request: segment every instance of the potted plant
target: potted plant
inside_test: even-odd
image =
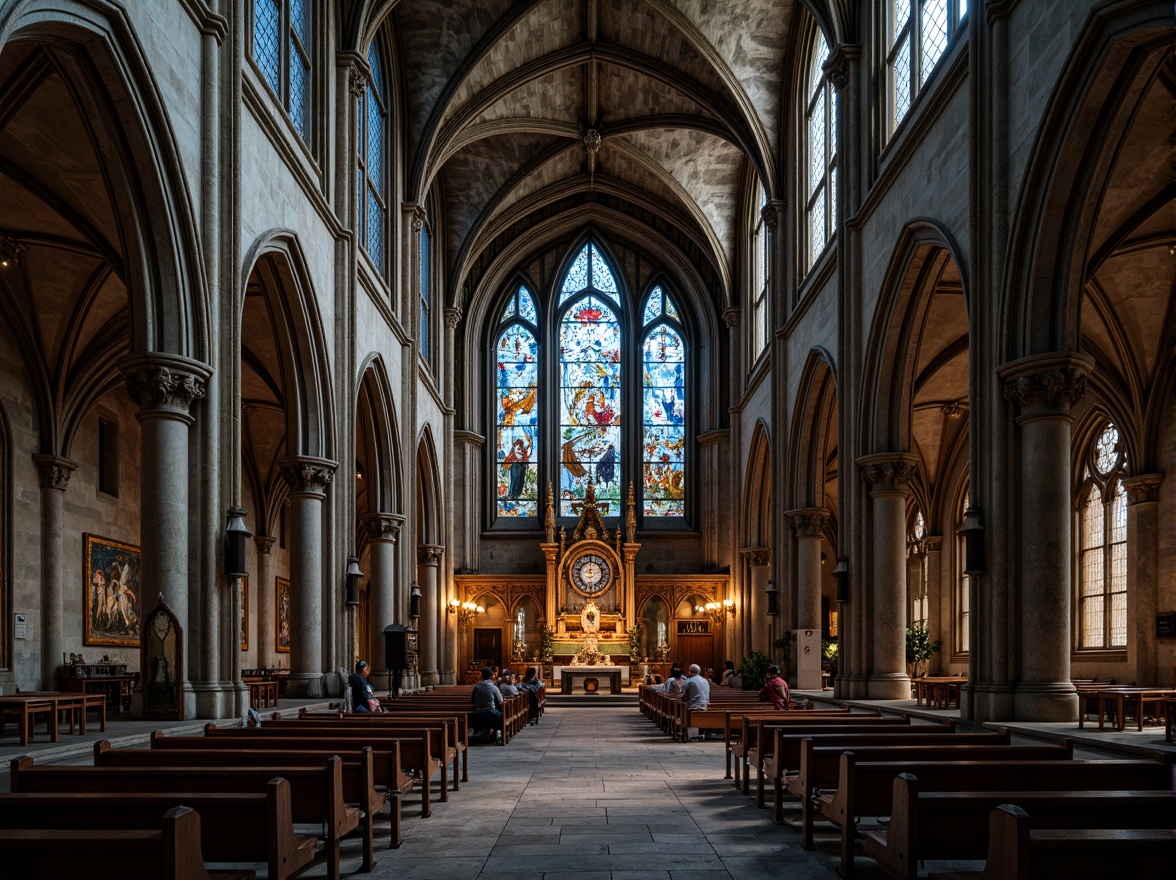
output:
[[[831,678],[836,677],[837,669],[838,641],[836,638],[822,637],[822,664],[823,672],[827,673]]]
[[[767,668],[771,663],[771,658],[761,652],[753,651],[743,658],[739,671],[742,682],[742,689],[746,691],[751,690],[757,691],[762,688],[766,679]]]
[[[931,640],[926,624],[920,623],[912,626],[908,626],[906,630],[906,660],[913,678],[918,678],[925,670],[924,664],[935,654],[941,650],[941,640]]]

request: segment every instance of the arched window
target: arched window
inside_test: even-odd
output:
[[[836,113],[836,91],[830,87],[823,70],[829,56],[829,50],[823,34],[819,34],[808,72],[807,130],[808,176],[806,200],[808,240],[806,268],[811,268],[830,240],[836,227],[836,164],[837,160]]]
[[[1126,550],[1127,528],[1127,498],[1122,483],[1127,464],[1117,428],[1108,422],[1095,438],[1085,456],[1082,485],[1078,494],[1079,573],[1078,608],[1078,649],[1122,648],[1127,646],[1127,565]]]
[[[685,447],[686,357],[678,310],[671,297],[659,286],[653,289],[647,298],[643,314],[644,335],[642,349],[643,427],[642,428],[644,516],[680,516],[684,515],[685,481],[684,451]]]
[[[420,265],[419,288],[419,315],[418,342],[420,357],[427,363],[431,362],[432,356],[431,334],[432,330],[431,312],[432,308],[432,247],[430,227],[427,220],[421,222],[419,237]]]
[[[589,478],[595,483],[597,501],[608,505],[608,513],[615,516],[621,511],[622,443],[621,433],[623,357],[619,296],[616,281],[594,244],[585,245],[567,272],[560,294],[559,335],[560,487],[560,516],[574,516],[573,505],[583,499]]]
[[[386,125],[387,121],[386,85],[376,41],[372,42],[368,57],[370,79],[358,106],[357,159],[357,195],[356,210],[359,240],[371,261],[381,274],[386,274],[385,247],[385,234],[387,207]]]
[[[311,85],[311,43],[313,0],[253,0],[252,59],[268,86],[288,113],[295,129],[304,141],[309,139],[309,108]]]
[[[910,109],[911,104],[952,41],[968,11],[968,0],[883,0],[887,3],[889,92],[888,135],[894,131]]]
[[[540,455],[538,389],[539,372],[537,314],[532,296],[525,286],[520,285],[510,297],[500,316],[499,323],[502,329],[497,333],[496,354],[497,455],[498,469],[496,494],[498,515],[512,517],[537,516],[539,500],[537,470]]]
[[[767,191],[761,184],[759,188],[757,204],[758,208],[752,220],[753,233],[752,238],[751,319],[750,336],[751,352],[748,361],[749,366],[757,360],[767,343],[767,294],[769,285],[768,234],[764,217],[767,206]]]
[[[634,488],[639,517],[671,526],[686,516],[689,412],[688,323],[679,298],[664,280],[639,300],[629,298],[597,243],[579,245],[562,276],[552,283],[551,302],[546,305],[525,281],[513,281],[498,309],[493,334],[486,342],[495,349],[493,395],[496,430],[493,515],[503,523],[544,515],[547,484],[555,489],[558,517],[576,517],[590,481],[603,516],[622,517],[630,483]]]

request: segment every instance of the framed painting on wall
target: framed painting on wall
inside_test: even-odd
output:
[[[244,652],[249,650],[249,578],[246,574],[241,580],[241,635],[240,650]]]
[[[141,618],[140,582],[141,564],[140,548],[87,533],[83,535],[85,612],[84,617],[84,645],[108,645],[139,646]]]
[[[290,653],[290,582],[287,578],[276,577],[276,652],[281,653]]]

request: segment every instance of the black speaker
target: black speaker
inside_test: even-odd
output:
[[[407,627],[393,624],[385,627],[383,631],[385,640],[385,668],[392,670],[401,670],[409,667],[409,641],[408,637],[409,633]]]

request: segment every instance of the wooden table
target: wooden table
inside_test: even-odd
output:
[[[954,694],[954,696],[958,707],[960,686],[968,680],[966,676],[925,676],[914,680],[915,693],[917,706],[925,703],[929,706],[935,703],[937,708],[944,708]],[[945,688],[940,695],[941,699],[936,700],[937,686],[949,686],[955,686],[951,688]]]
[[[1176,696],[1176,690],[1168,689],[1134,688],[1114,688],[1096,691],[1093,695],[1098,704],[1099,716],[1099,730],[1104,729],[1107,718],[1114,716],[1117,731],[1122,732],[1125,728],[1126,709],[1135,708],[1138,732],[1143,730],[1143,720],[1148,704],[1154,705],[1157,718],[1165,701]],[[1080,712],[1079,725],[1081,729],[1084,725],[1085,712]]]
[[[277,707],[278,701],[278,682],[274,680],[267,680],[259,678],[246,678],[242,680],[250,689],[250,705],[255,708],[268,708],[272,705]]]
[[[621,671],[617,669],[594,669],[590,666],[579,669],[564,668],[561,678],[561,693],[566,694],[572,693],[572,689],[575,679],[586,680],[590,678],[607,678],[610,685],[610,694],[621,694]]]
[[[90,694],[99,693],[106,696],[108,711],[123,712],[123,707],[131,696],[136,676],[132,674],[124,675],[98,676],[87,678],[66,677],[63,683],[65,692],[77,692]]]

